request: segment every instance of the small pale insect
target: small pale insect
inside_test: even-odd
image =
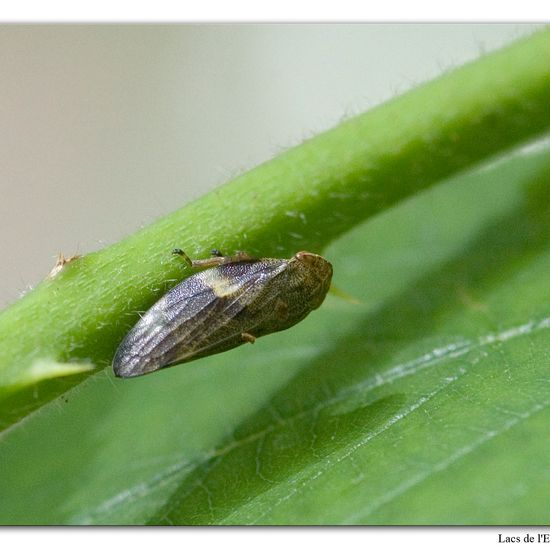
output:
[[[173,252],[180,255],[194,268],[209,268],[192,275],[173,288],[145,313],[120,344],[113,361],[114,373],[120,377],[134,377],[231,349],[248,342],[253,343],[258,337],[287,329],[299,322],[322,304],[330,286],[333,266],[321,256],[307,252],[299,252],[289,259],[252,258],[243,253],[225,257],[215,250],[211,259],[191,261],[179,248]]]

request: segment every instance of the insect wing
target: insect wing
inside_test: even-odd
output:
[[[207,350],[217,348],[221,350],[226,342],[241,333],[232,329],[231,320],[250,303],[275,276],[286,268],[286,261],[256,261],[226,264],[193,275],[172,289],[149,310],[130,332],[120,346],[113,363],[116,376],[128,377],[137,376],[200,356],[209,354]],[[226,344],[227,348],[235,346]]]

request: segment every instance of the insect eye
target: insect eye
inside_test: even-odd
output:
[[[296,259],[300,261],[308,264],[312,264],[316,262],[318,257],[318,256],[309,252],[301,251],[295,254]]]

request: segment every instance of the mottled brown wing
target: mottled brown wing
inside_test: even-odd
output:
[[[233,318],[249,304],[277,274],[283,271],[287,265],[284,260],[261,260],[253,262],[241,262],[222,265],[193,275],[172,289],[149,310],[143,316],[122,342],[112,363],[116,374],[123,377],[138,376],[186,360],[198,354],[204,355],[209,348],[215,347],[212,337],[228,319]]]
[[[235,327],[236,323],[232,322],[238,315],[257,299],[267,285],[286,268],[286,262],[273,260],[268,262],[263,261],[256,264],[244,263],[228,264],[197,274],[207,290],[197,293],[198,300],[188,301],[182,310],[175,304],[174,309],[178,310],[173,330],[177,335],[173,344],[174,349],[178,350],[177,355],[167,364],[173,364],[187,360],[191,357],[208,355],[208,351],[217,348],[222,349],[225,342],[240,336],[243,331],[242,326]],[[271,300],[266,300],[262,308],[272,308]],[[194,309],[198,310],[195,315],[190,314]]]

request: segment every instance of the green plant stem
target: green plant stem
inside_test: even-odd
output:
[[[287,256],[300,249],[319,250],[345,231],[383,209],[451,175],[544,132],[550,125],[550,31],[545,30],[445,75],[318,136],[243,175],[115,245],[71,262],[55,278],[46,280],[0,315],[0,389],[10,396],[0,411],[5,426],[79,382],[85,374],[41,382],[40,377],[29,375],[38,360],[58,364],[92,363],[98,367],[109,364],[118,343],[137,316],[178,280],[191,273],[169,254],[175,246],[185,249],[191,257],[204,257],[213,246],[228,252],[241,249],[260,256]]]

